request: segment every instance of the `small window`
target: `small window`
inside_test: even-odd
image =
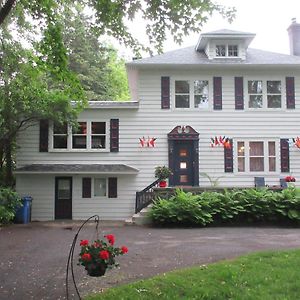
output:
[[[73,128],[72,143],[72,148],[75,149],[86,149],[87,147],[87,123],[85,122],[78,122],[79,126],[77,128]]]
[[[94,181],[94,196],[97,197],[105,197],[107,195],[107,191],[106,178],[95,178]]]
[[[260,80],[252,80],[248,81],[248,86],[249,104],[249,108],[262,108],[263,106],[262,84],[262,81]]]
[[[208,106],[208,81],[206,80],[198,80],[194,81],[194,107],[197,108],[207,108]]]
[[[273,142],[269,141],[271,142],[268,142],[268,146],[269,162],[269,171],[272,172],[276,171],[276,153],[275,142],[271,141]]]
[[[64,125],[58,124],[54,124],[53,129],[53,148],[56,149],[67,149],[68,132],[68,128],[67,124],[62,124]]]
[[[238,46],[236,45],[228,45],[228,56],[233,57],[237,57],[238,55]]]
[[[189,85],[189,81],[175,81],[175,107],[178,108],[189,108],[190,106],[190,102],[189,100],[190,96]]]
[[[281,81],[267,81],[267,107],[270,108],[281,108]]]
[[[243,142],[239,142],[237,143],[238,155],[238,172],[245,172],[245,143]]]
[[[216,56],[219,57],[225,57],[226,55],[226,46],[224,45],[216,45]]]
[[[92,126],[91,147],[93,149],[102,149],[106,147],[106,123],[104,122],[92,122]]]

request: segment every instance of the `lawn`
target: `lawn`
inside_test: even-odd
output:
[[[289,251],[283,251],[263,252],[247,255],[234,260],[224,261],[210,265],[190,268],[164,274],[145,280],[109,289],[100,294],[87,297],[88,300],[105,299],[117,300],[126,299],[130,300],[137,299],[172,299],[212,299],[216,300],[229,299],[236,300],[240,299],[255,300],[261,299],[266,300],[283,300],[300,299],[300,250],[291,250]]]

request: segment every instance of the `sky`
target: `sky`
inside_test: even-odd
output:
[[[202,28],[202,32],[207,32],[222,29],[228,29],[255,33],[256,36],[249,47],[280,53],[289,54],[289,42],[287,29],[291,23],[291,18],[296,18],[297,22],[300,23],[300,0],[286,0],[282,1],[270,0],[214,0],[219,4],[227,6],[234,6],[237,10],[235,19],[231,24],[215,13]],[[171,35],[164,44],[164,52],[190,46],[196,45],[200,34],[192,34],[186,37],[181,45],[174,44]],[[135,21],[131,29],[136,36],[143,39],[144,33],[137,24],[142,21]],[[133,54],[127,48],[122,54],[128,57]]]

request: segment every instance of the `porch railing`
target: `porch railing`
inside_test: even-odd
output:
[[[153,202],[154,198],[154,193],[153,188],[157,186],[160,180],[158,179],[152,183],[141,191],[137,192],[136,193],[136,198],[135,213],[136,213],[140,212],[143,208],[147,207],[149,204]]]

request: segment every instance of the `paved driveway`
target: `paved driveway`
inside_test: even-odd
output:
[[[253,251],[271,249],[300,248],[300,229],[282,228],[231,228],[175,229],[163,229],[129,226],[101,226],[101,235],[111,233],[116,235],[116,246],[127,245],[129,249],[129,253],[118,260],[121,266],[119,270],[108,271],[105,277],[95,278],[86,276],[83,267],[79,266],[74,263],[76,279],[81,295],[93,292],[100,291],[104,288],[148,277],[179,268],[210,263],[216,261],[235,257]],[[0,299],[65,299],[65,272],[67,258],[71,243],[78,228],[77,224],[47,226],[43,223],[26,225],[14,225],[0,229]],[[94,239],[96,235],[94,226],[87,226],[80,235],[78,239]],[[75,257],[79,252],[78,246],[75,252]],[[73,288],[70,295],[74,294]],[[71,299],[77,299],[74,295]]]

